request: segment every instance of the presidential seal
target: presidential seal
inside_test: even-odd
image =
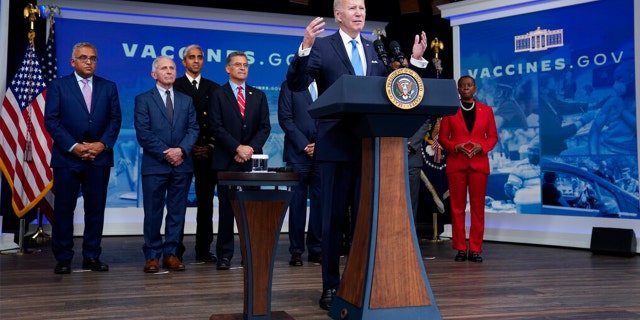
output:
[[[424,85],[422,80],[416,72],[408,68],[399,68],[391,73],[387,78],[385,86],[387,96],[392,104],[401,109],[411,109],[418,105],[422,101],[424,94]]]

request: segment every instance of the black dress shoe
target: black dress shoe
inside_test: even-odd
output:
[[[67,274],[71,273],[71,261],[69,260],[60,260],[59,262],[58,260],[54,269],[54,273],[57,274]]]
[[[295,253],[291,255],[291,257],[289,263],[290,266],[303,266],[303,261],[301,257],[301,254],[297,253]]]
[[[196,254],[196,260],[204,262],[208,262],[210,263],[217,262],[218,260],[217,256],[214,254],[210,252],[206,252],[201,254]]]
[[[82,268],[85,269],[89,269],[92,271],[104,272],[109,270],[109,269],[108,265],[102,262],[97,258],[85,258],[83,259]]]
[[[336,289],[325,289],[327,290],[323,290],[322,296],[319,300],[319,307],[325,310],[329,310],[331,307],[333,301],[336,294]]]
[[[230,269],[230,260],[226,258],[222,258],[218,260],[217,263],[216,269],[219,270],[226,270]]]
[[[470,252],[468,258],[469,261],[474,262],[479,262],[479,263],[483,262],[483,258],[479,255],[481,254],[477,252]]]
[[[460,249],[454,259],[454,260],[458,262],[462,262],[467,260],[467,255],[466,251],[461,250]]]
[[[322,255],[319,251],[318,253],[309,253],[308,256],[308,262],[318,265],[321,265],[322,263]]]

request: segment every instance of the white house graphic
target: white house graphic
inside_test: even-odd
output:
[[[537,27],[537,29],[522,35],[518,35],[514,37],[514,52],[530,52],[541,51],[556,47],[562,47],[564,44],[563,33],[563,29],[550,30]]]

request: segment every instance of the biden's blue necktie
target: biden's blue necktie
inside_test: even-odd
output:
[[[352,51],[351,62],[353,66],[356,75],[361,76],[365,75],[364,74],[362,65],[362,61],[357,47],[357,41],[354,39],[350,41],[352,45]]]

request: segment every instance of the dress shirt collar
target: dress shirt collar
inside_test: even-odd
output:
[[[197,84],[197,87],[198,89],[201,83],[201,79],[202,77],[200,73],[196,78],[192,78],[190,75],[185,73],[185,74],[189,81],[189,83],[193,83],[193,80],[196,80]]]
[[[233,92],[237,99],[237,93],[238,93],[237,89],[239,86],[243,87],[243,93],[245,96],[245,98],[247,94],[246,93],[247,88],[246,87],[246,83],[238,84],[235,83],[231,81],[229,81],[229,83]]]
[[[80,77],[75,71],[74,74],[78,83],[81,84],[83,83],[81,82],[84,78]],[[89,80],[88,84],[92,86],[93,81],[91,80],[93,80],[93,76],[91,76],[85,79],[87,79]]]
[[[341,29],[339,29],[339,33],[346,48],[349,48],[349,52],[351,49],[351,45],[350,41],[353,39],[350,36]],[[355,39],[358,43],[359,45],[357,46],[361,47],[362,45],[361,37],[359,33],[358,35]]]
[[[175,96],[173,87],[167,89],[158,85],[156,85],[157,90],[158,90],[163,101],[166,103],[166,91],[169,90],[171,94],[172,100],[173,101],[175,101]]]

